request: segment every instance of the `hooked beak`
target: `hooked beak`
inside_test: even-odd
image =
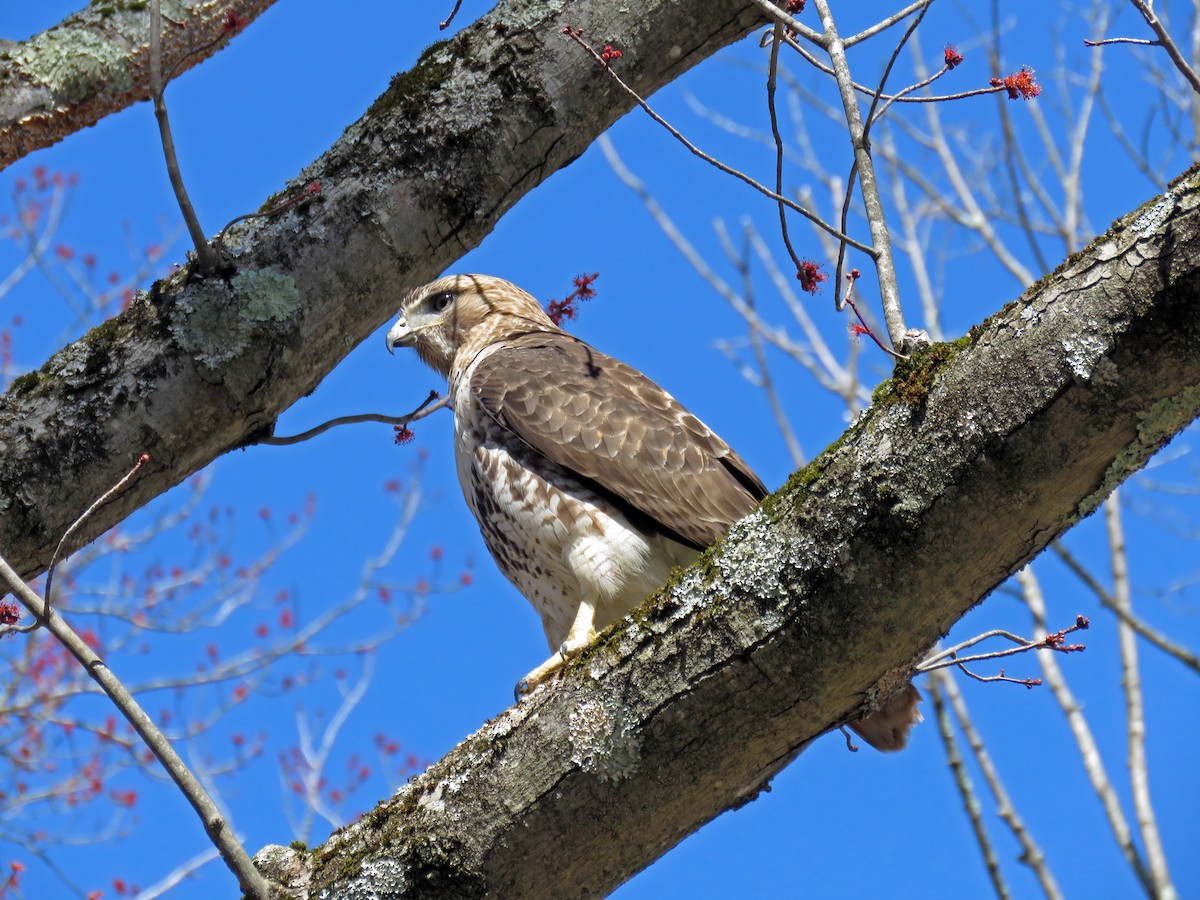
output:
[[[409,347],[414,345],[415,341],[415,333],[409,327],[405,319],[402,316],[397,322],[389,331],[386,337],[386,345],[389,353],[393,352],[395,346]]]

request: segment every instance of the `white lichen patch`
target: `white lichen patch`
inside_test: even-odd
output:
[[[753,593],[762,599],[785,603],[790,596],[779,574],[787,567],[788,546],[761,510],[756,510],[733,525],[719,556],[715,562],[724,572],[746,584],[754,585]]]
[[[572,748],[571,760],[583,770],[607,782],[615,782],[634,774],[639,767],[641,755],[641,740],[636,724],[626,708],[609,695],[602,698],[588,698],[576,705],[570,714],[569,737]]]
[[[1168,190],[1158,202],[1142,211],[1136,219],[1132,222],[1130,227],[1140,238],[1144,238],[1155,232],[1170,216],[1178,204],[1178,198]]]
[[[1097,365],[1107,348],[1107,343],[1095,335],[1083,334],[1074,336],[1063,342],[1064,360],[1068,368],[1076,378],[1082,381],[1090,380]]]
[[[292,277],[269,268],[244,270],[235,275],[230,282],[239,302],[239,315],[245,320],[254,322],[273,321],[283,321],[299,309],[300,299],[298,288]]]

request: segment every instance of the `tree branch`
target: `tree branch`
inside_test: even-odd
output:
[[[448,42],[431,47],[411,71],[399,75],[365,115],[297,179],[298,185],[320,182],[322,193],[282,215],[239,222],[222,241],[237,270],[195,279],[190,266],[161,282],[126,311],[56,354],[41,369],[16,380],[0,402],[0,543],[13,566],[27,579],[45,568],[58,537],[82,510],[83,498],[98,495],[122,475],[123,461],[146,451],[153,460],[130,490],[92,517],[72,538],[76,547],[222,454],[271,433],[279,413],[313,389],[347,353],[393,315],[406,290],[432,279],[481,240],[522,196],[577,156],[633,103],[561,33],[566,23],[623,38],[622,69],[630,86],[644,97],[762,22],[756,10],[737,0],[705,3],[702,15],[682,0],[657,0],[632,6],[613,0],[534,5],[508,0]],[[295,189],[267,202],[270,207],[294,195]]]
[[[344,895],[367,889],[391,896],[601,896],[721,811],[749,801],[813,739],[889,696],[950,624],[1080,518],[1200,412],[1200,174],[1193,170],[1165,197],[1133,213],[958,344],[919,350],[910,369],[876,392],[877,402],[840,442],[800,472],[694,567],[605,634],[551,684],[494,720],[399,792],[311,855],[272,847],[258,858],[268,869],[312,874],[312,891]]]
[[[149,31],[145,5],[113,3],[106,5],[92,4],[54,27],[8,49],[0,63],[0,171],[35,150],[51,145],[117,111],[149,98]],[[180,0],[188,12],[164,37],[162,52],[163,71],[178,73],[204,61],[226,45],[218,39],[224,34],[230,13],[249,23],[272,5],[275,0]]]

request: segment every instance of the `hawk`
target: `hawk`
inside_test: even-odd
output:
[[[730,446],[647,376],[559,329],[532,295],[501,279],[482,274],[443,277],[408,294],[386,339],[389,352],[396,346],[414,347],[421,359],[448,379],[454,411],[455,462],[462,491],[496,565],[538,611],[553,655],[517,685],[522,694],[553,675],[600,631],[630,611],[666,582],[673,567],[687,565],[768,495],[764,484]],[[915,688],[855,727],[869,743],[882,749],[902,748],[916,713]]]

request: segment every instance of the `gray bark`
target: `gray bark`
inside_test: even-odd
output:
[[[203,279],[187,267],[135,301],[131,308],[56,354],[38,371],[18,379],[0,400],[0,552],[27,578],[45,569],[58,540],[89,504],[119,480],[143,452],[152,460],[130,487],[77,530],[73,546],[87,542],[221,454],[271,432],[277,415],[316,386],[349,351],[394,314],[405,291],[430,280],[482,239],[516,201],[584,149],[631,105],[587,54],[560,33],[566,25],[584,28],[587,36],[622,47],[622,75],[645,96],[760,23],[760,13],[735,0],[698,3],[666,0],[628,5],[617,0],[508,0],[447,43],[432,46],[331,149],[296,178],[296,190],[315,180],[322,192],[284,215],[239,224],[227,237],[225,268]]]
[[[1127,217],[957,344],[934,345],[901,367],[860,422],[673,584],[603,636],[551,684],[488,724],[421,776],[311,854],[274,847],[259,855],[263,868],[313,897],[593,897],[603,895],[718,813],[752,799],[803,747],[839,722],[868,710],[960,616],[1080,518],[1200,412],[1200,179],[1193,169],[1168,194]]]
[[[50,145],[116,111],[149,97],[148,12],[145,5],[116,0],[94,3],[59,24],[22,42],[0,40],[0,170],[32,152]],[[164,23],[162,49],[163,72],[181,74],[226,47],[230,13],[249,23],[273,4],[274,0],[162,0]]]

